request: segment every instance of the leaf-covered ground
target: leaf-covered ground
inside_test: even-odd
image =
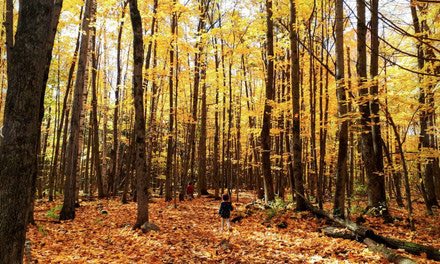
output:
[[[150,220],[161,228],[160,232],[152,231],[144,235],[140,230],[131,230],[136,216],[136,203],[121,204],[119,199],[99,200],[81,203],[81,207],[77,208],[75,221],[58,222],[53,218],[59,210],[61,202],[38,202],[36,206],[36,226],[30,226],[27,235],[28,241],[25,248],[25,262],[30,263],[36,262],[41,263],[389,263],[378,254],[371,252],[361,243],[348,240],[329,238],[318,231],[319,227],[326,226],[324,220],[317,219],[307,212],[297,213],[283,207],[266,211],[261,204],[245,209],[245,204],[250,202],[254,197],[249,194],[242,194],[240,198],[240,203],[236,203],[236,196],[233,201],[236,209],[233,216],[239,214],[246,216],[240,222],[232,224],[232,231],[219,234],[220,221],[217,211],[220,202],[207,198],[200,198],[190,201],[179,202],[176,209],[172,202],[167,203],[160,199],[154,199],[150,206]],[[420,205],[416,217],[417,232],[410,232],[403,221],[385,225],[379,220],[367,218],[367,225],[371,226],[380,233],[392,237],[425,244],[439,248],[439,215],[426,217]],[[436,263],[420,256],[409,255],[404,252],[397,252],[407,256],[420,263]],[[404,211],[392,210],[393,215],[404,215]],[[288,226],[282,229],[276,225],[284,221]]]

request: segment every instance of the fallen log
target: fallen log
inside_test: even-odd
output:
[[[374,231],[366,227],[336,216],[311,204],[311,202],[306,199],[305,198],[306,206],[309,211],[316,215],[329,219],[332,221],[337,223],[347,228],[351,231],[356,235],[358,241],[362,241],[362,239],[366,237],[373,238],[375,234],[374,235]]]
[[[428,259],[432,259],[440,262],[440,250],[435,248],[401,240],[390,238],[375,234],[373,230],[361,225],[359,225],[346,219],[343,219],[332,214],[315,206],[302,195],[295,191],[297,195],[301,196],[305,201],[307,209],[314,214],[318,216],[326,218],[347,228],[354,233],[356,240],[362,242],[365,238],[369,238],[379,243],[391,248],[396,249],[403,249],[409,253],[416,255],[420,255],[423,253],[425,253]]]
[[[440,259],[440,250],[435,248],[419,244],[386,237],[376,234],[374,236],[374,240],[382,244],[384,244],[391,248],[396,249],[403,249],[409,253],[416,255],[421,255],[419,254],[424,253],[426,254],[428,259],[431,259],[439,261]]]
[[[356,240],[356,236],[351,231],[346,228],[339,228],[331,226],[330,227],[326,227],[320,230],[321,231],[327,236],[335,238],[341,238],[345,239]]]
[[[416,264],[416,262],[409,258],[400,255],[387,249],[384,245],[380,244],[373,240],[369,238],[365,238],[362,242],[368,246],[369,250],[378,253],[382,254],[386,259],[392,263],[401,264]],[[322,231],[325,235],[330,237],[348,239],[355,240],[358,238],[351,231],[346,228],[327,227],[322,229]]]
[[[400,255],[393,252],[383,245],[378,243],[375,241],[369,238],[365,238],[363,242],[363,243],[367,245],[370,250],[375,252],[380,253],[389,261],[393,263],[400,264],[416,264],[416,262],[411,259],[405,257]]]

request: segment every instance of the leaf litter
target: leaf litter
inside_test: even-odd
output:
[[[253,196],[244,194],[239,203],[233,203],[235,208],[231,217],[242,216],[235,223],[231,223],[232,231],[220,233],[220,220],[218,213],[219,201],[204,197],[188,201],[179,202],[176,209],[172,202],[166,202],[155,197],[149,205],[150,220],[162,229],[144,234],[139,230],[132,230],[132,226],[136,219],[136,203],[122,204],[118,198],[106,200],[83,201],[77,210],[75,220],[59,222],[45,214],[54,208],[60,208],[61,201],[53,202],[37,201],[35,211],[36,226],[29,226],[26,237],[30,243],[30,254],[25,255],[25,263],[389,263],[381,255],[369,251],[365,245],[359,242],[327,237],[318,230],[327,225],[325,220],[316,218],[308,212],[297,212],[286,210],[267,217],[271,213],[260,203],[256,203],[251,209],[248,205]],[[434,222],[440,220],[438,215],[428,217],[420,213],[416,217],[419,228],[412,233],[402,223],[384,224],[380,219],[367,217],[365,225],[374,227],[375,231],[387,236],[425,244],[439,248],[439,228]],[[421,263],[437,263],[422,256],[414,256],[401,251],[395,251]],[[404,210],[393,210],[392,214],[405,216]],[[276,225],[282,222],[286,224],[282,229]]]

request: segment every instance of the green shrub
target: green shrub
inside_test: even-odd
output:
[[[61,210],[62,206],[63,205],[56,205],[56,206],[52,208],[48,211],[46,212],[45,216],[48,217],[58,220],[59,218],[58,212]]]

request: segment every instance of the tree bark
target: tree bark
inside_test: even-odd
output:
[[[84,105],[84,91],[86,84],[85,77],[88,65],[88,59],[90,40],[90,21],[94,16],[97,9],[93,9],[95,0],[87,0],[85,4],[85,9],[84,18],[82,24],[82,31],[80,51],[74,93],[74,97],[72,107],[72,115],[70,125],[70,136],[67,151],[66,166],[65,170],[66,178],[64,186],[64,197],[63,206],[60,213],[60,220],[67,220],[75,218],[75,198],[77,181],[77,175],[79,168],[78,157],[80,150],[80,141],[81,128],[80,123]]]
[[[54,3],[48,0],[37,0],[33,1],[19,1],[19,13],[18,24],[15,36],[15,43],[13,43],[13,1],[7,1],[6,27],[7,43],[7,62],[8,88],[4,112],[3,133],[4,137],[0,149],[0,205],[0,263],[23,263],[23,249],[31,197],[32,177],[36,177],[37,167],[37,149],[41,124],[41,118],[42,108],[41,99],[44,95],[45,89],[45,77],[48,60],[52,51],[54,34],[49,31],[57,28],[58,18],[56,11],[61,9],[62,1]]]
[[[298,38],[298,34],[296,26],[296,7],[294,1],[290,0],[290,33],[291,67],[290,71],[291,77],[292,95],[293,105],[292,109],[293,121],[292,125],[293,141],[293,180],[291,181],[295,183],[295,190],[302,195],[304,194],[302,162],[301,158],[302,154],[302,145],[300,133],[301,132],[300,115],[300,101],[301,97],[300,93],[299,72],[300,74],[299,65]],[[301,211],[306,210],[305,201],[302,196],[297,196],[296,210]]]
[[[378,74],[379,46],[378,25],[379,21],[378,14],[378,10],[379,0],[371,0],[371,40],[370,77],[372,80],[373,84],[370,89],[370,93],[373,97],[373,99],[370,103],[372,130],[372,137],[373,163],[375,170],[370,176],[368,181],[369,197],[369,205],[376,208],[381,208],[380,211],[382,215],[385,219],[389,219],[390,217],[387,204],[385,188],[385,181],[383,160],[382,147],[382,140],[380,122],[379,108],[380,108],[378,96],[378,82],[376,78]]]
[[[150,39],[148,43],[145,61],[145,66],[144,66],[147,76],[151,78],[153,75],[151,87],[150,109],[149,118],[147,128],[147,144],[146,148],[147,170],[147,177],[152,181],[152,162],[153,144],[153,140],[156,134],[156,106],[158,98],[157,97],[157,86],[156,81],[154,77],[154,71],[150,70],[150,65],[151,55],[153,51],[153,70],[157,65],[157,46],[156,41],[153,41],[153,37],[155,33],[157,28],[156,23],[157,18],[158,0],[154,0],[153,11],[150,33]],[[148,88],[148,77],[144,82],[147,90]]]
[[[172,15],[171,27],[171,31],[172,39],[170,51],[169,88],[169,125],[168,138],[166,171],[165,192],[165,201],[172,201],[172,195],[171,191],[172,171],[173,165],[172,163],[174,154],[173,151],[173,140],[174,118],[174,111],[177,111],[174,108],[174,101],[173,97],[174,89],[175,67],[175,63],[174,61],[175,57],[174,52],[175,52],[176,38],[177,16],[175,10]],[[173,0],[173,7],[177,3]]]
[[[428,149],[432,147],[430,143],[430,136],[427,132],[432,110],[430,109],[428,101],[429,94],[428,90],[423,83],[423,77],[419,75],[419,81],[421,84],[419,96],[419,102],[422,106],[420,113],[420,152],[424,148]],[[428,162],[424,166],[424,170],[423,181],[421,182],[421,186],[428,212],[432,212],[432,206],[438,206],[435,190],[434,177],[434,158],[428,158]],[[424,31],[426,20],[419,21],[416,7],[419,5],[415,1],[411,1],[411,11],[413,22],[414,30],[416,34],[420,34],[422,38],[427,37],[428,33]],[[425,68],[425,56],[428,57],[427,53],[429,53],[429,48],[427,48],[425,53],[422,42],[417,42],[417,54],[418,68],[421,70]],[[423,10],[426,9],[426,4],[422,4],[422,6],[418,6]]]
[[[339,128],[337,172],[336,175],[334,204],[333,209],[333,213],[341,218],[345,217],[344,209],[345,207],[345,193],[348,175],[347,167],[348,133],[348,120],[346,119],[347,109],[347,105],[346,90],[344,82],[344,50],[343,31],[344,29],[343,0],[336,0],[336,6],[335,10],[336,14],[336,86],[337,86],[336,90],[338,101],[338,116],[341,122]]]
[[[144,51],[142,35],[142,22],[138,7],[137,0],[129,0],[130,8],[130,15],[133,32],[133,83],[133,87],[135,114],[135,123],[134,127],[135,133],[135,137],[136,155],[135,166],[137,182],[136,181],[137,195],[137,201],[138,205],[136,222],[133,228],[136,229],[141,227],[145,223],[149,221],[148,210],[148,180],[146,177],[146,163],[145,122],[143,96],[142,79],[143,61]]]
[[[273,186],[273,178],[271,170],[271,163],[270,159],[271,149],[271,134],[270,136],[271,120],[272,104],[274,100],[274,57],[273,18],[272,1],[268,0],[266,3],[266,20],[267,26],[266,37],[267,45],[266,68],[267,72],[266,81],[266,94],[263,118],[263,125],[261,134],[262,150],[262,162],[264,182],[265,201],[268,202],[274,200],[275,196]]]
[[[117,48],[117,59],[116,57],[117,67],[116,85],[115,94],[115,105],[113,117],[113,144],[111,152],[111,164],[109,176],[108,178],[107,195],[111,196],[116,193],[115,185],[115,181],[118,176],[117,174],[119,145],[118,140],[118,124],[119,116],[120,94],[122,74],[121,57],[121,45],[123,28],[124,26],[125,8],[129,1],[124,1],[122,6],[120,22],[118,29]]]
[[[379,140],[381,140],[379,120],[378,112],[379,108],[377,98],[372,102],[366,99],[361,102],[359,107],[361,114],[361,124],[363,129],[362,138],[362,157],[367,177],[368,201],[369,207],[376,208],[376,213],[382,215],[385,219],[389,219],[390,217],[387,207],[385,192],[385,183],[383,173],[383,161],[381,144],[377,145]],[[358,35],[358,54],[357,71],[359,79],[359,86],[365,88],[361,88],[359,94],[362,97],[377,96],[377,82],[371,88],[365,87],[364,83],[367,79],[366,54],[366,36],[365,13],[365,3],[361,0],[357,0],[358,23],[357,27]],[[372,6],[372,53],[370,70],[370,74],[372,78],[377,75],[378,55],[377,15],[377,1],[374,0]],[[374,114],[376,117],[370,117]]]
[[[198,191],[199,195],[204,195],[208,194],[207,188],[206,173],[206,150],[207,128],[207,110],[208,112],[207,103],[207,96],[206,91],[207,93],[206,76],[206,65],[204,61],[202,64],[202,71],[201,75],[202,83],[202,96],[201,101],[202,99],[201,112],[201,125],[199,145],[199,150],[198,152],[199,156],[198,161],[199,159],[198,176]]]
[[[98,111],[97,88],[97,79],[98,61],[98,57],[97,55],[99,51],[96,47],[96,28],[93,28],[94,32],[92,38],[93,38],[92,42],[95,47],[94,51],[96,51],[92,53],[92,76],[91,80],[92,90],[92,118],[93,144],[93,154],[95,169],[96,179],[96,183],[98,191],[98,198],[103,198],[105,195],[104,190],[103,179],[99,146],[99,136]]]

